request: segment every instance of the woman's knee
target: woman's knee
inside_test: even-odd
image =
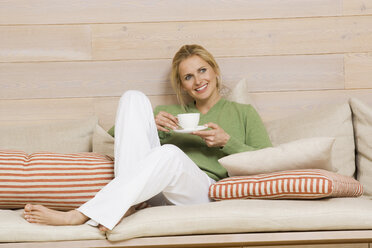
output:
[[[187,156],[181,149],[174,145],[170,144],[166,144],[155,148],[157,150],[155,151],[156,155],[164,161],[168,161],[172,160],[173,162],[180,161],[182,160],[183,156]]]
[[[165,144],[160,147],[159,148],[161,153],[164,153],[165,155],[172,156],[178,156],[182,154],[183,155],[184,153],[180,148],[174,145],[170,144]]]
[[[161,167],[163,171],[168,173],[171,174],[173,170],[173,172],[180,171],[183,166],[185,160],[184,156],[187,156],[183,151],[176,146],[170,144],[166,144],[159,147],[155,148],[156,150],[154,155],[158,158],[159,163],[157,163],[157,167]]]
[[[140,99],[138,100],[147,99],[147,97],[143,92],[135,90],[127,90],[129,91],[125,91],[122,95],[120,99],[120,103],[121,102],[125,100]]]

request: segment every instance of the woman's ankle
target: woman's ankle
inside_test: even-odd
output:
[[[69,225],[77,225],[84,224],[87,220],[88,222],[89,218],[77,210],[71,210],[67,212],[69,214],[65,217],[67,218],[66,220]]]

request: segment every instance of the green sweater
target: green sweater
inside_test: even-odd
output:
[[[230,135],[230,139],[223,148],[215,147],[209,148],[201,138],[195,135],[189,134],[176,133],[172,131],[168,132],[158,131],[161,144],[174,144],[186,153],[207,175],[215,180],[219,180],[228,176],[226,169],[219,164],[218,159],[228,155],[240,152],[256,150],[271,146],[272,145],[266,130],[258,114],[252,106],[229,101],[222,98],[205,114],[200,114],[199,126],[211,122],[218,124],[222,128]],[[156,107],[154,111],[155,116],[161,111],[165,111],[175,116],[180,113],[200,113],[193,102],[186,106],[184,111],[180,105],[164,105]],[[114,126],[108,131],[114,137]]]

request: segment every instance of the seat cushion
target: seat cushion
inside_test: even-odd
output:
[[[110,241],[118,241],[137,237],[156,236],[233,233],[256,232],[297,231],[328,230],[341,230],[372,229],[372,201],[364,196],[357,198],[328,198],[316,200],[265,200],[261,199],[243,200],[229,200],[209,203],[200,205],[182,206],[170,206],[154,207],[141,210],[121,221],[107,236]]]
[[[19,242],[42,241],[46,242],[51,241],[74,240],[101,240],[105,239],[105,233],[100,232],[98,228],[90,226],[86,224],[73,226],[52,226],[29,223],[22,217],[23,210],[0,210],[0,218],[1,222],[0,229],[0,242]]]

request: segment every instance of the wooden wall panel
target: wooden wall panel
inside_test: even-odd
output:
[[[138,90],[150,95],[174,94],[169,79],[171,60],[142,60],[120,61],[76,62],[13,63],[0,63],[0,72],[1,84],[0,99],[54,98],[119,96],[128,89]],[[283,56],[246,57],[236,58],[218,58],[224,84],[231,88],[242,78],[247,78],[248,86],[251,92],[264,91],[339,89],[344,89],[343,68],[343,55],[334,55]]]
[[[102,97],[98,98],[76,98],[54,99],[7,100],[0,100],[0,121],[13,121],[32,120],[39,119],[43,120],[62,119],[80,119],[94,115],[98,116],[100,124],[107,130],[114,124],[119,97]],[[282,118],[307,110],[314,110],[346,103],[350,97],[355,97],[372,107],[372,89],[365,89],[363,90],[348,90],[316,91],[275,92],[255,93],[248,94],[253,100],[264,122]],[[161,104],[176,104],[177,102],[175,95],[150,95],[149,98],[154,107]]]
[[[75,98],[53,99],[40,99],[18,100],[0,100],[0,122],[11,121],[43,120],[83,119],[94,115],[99,118],[99,123],[107,130],[114,124],[118,102],[121,97],[103,97],[101,98]],[[151,102],[153,107],[163,104],[176,104],[177,102],[175,95],[163,95],[159,96],[148,96]]]
[[[91,58],[91,35],[89,26],[74,25],[72,26],[0,26],[0,62],[31,61],[52,61],[85,60]]]
[[[343,0],[343,15],[371,15],[372,13],[372,0]]]
[[[102,126],[105,130],[109,130],[115,123],[116,112],[118,104],[120,97],[106,97],[104,98],[95,98],[93,104],[95,115],[98,116],[100,126]]]
[[[160,0],[156,1],[140,0],[128,0],[124,1],[110,0],[95,0],[85,1],[67,0],[63,1],[55,0],[12,0],[12,1],[0,1],[0,25],[8,24],[64,24],[87,23],[107,23],[140,22],[183,21],[210,20],[227,20],[250,19],[277,18],[324,16],[337,16],[342,14],[342,0],[264,0],[249,0],[251,1],[237,0],[224,1],[216,0],[206,0],[202,1],[196,0]]]
[[[372,16],[372,0],[254,0],[250,1],[236,0],[227,1],[215,0],[198,1],[194,0],[162,0],[151,2],[144,0],[117,1],[113,0],[67,1],[47,0],[0,1],[0,100],[0,119],[76,118],[97,114],[105,128],[109,128],[113,122],[119,97],[127,89],[138,89],[148,94],[154,105],[177,102],[168,80],[170,60],[181,45],[188,43],[200,43],[215,55],[221,67],[223,80],[231,88],[242,78],[247,78],[249,93],[256,102],[259,110],[265,120],[275,119],[304,110],[345,102],[349,96],[357,96],[371,104]]]
[[[93,105],[94,101],[90,98],[79,98],[77,99],[43,99],[21,100],[0,100],[0,122],[7,121],[14,121],[37,120],[51,120],[74,119],[80,119],[85,118],[89,116],[95,115]]]
[[[0,92],[0,98],[5,99],[40,98],[87,97],[112,96],[119,96],[125,91],[131,89],[140,90],[147,94],[168,94],[173,93],[168,78],[170,65],[170,61],[166,60],[157,60],[153,61],[117,61],[95,62],[74,62],[42,63],[8,63],[0,64],[0,74],[2,89]]]
[[[329,106],[334,106],[348,102],[349,97],[356,97],[372,108],[372,90],[343,90],[321,91],[284,92],[278,92],[256,93],[249,94],[253,100],[262,118],[265,122],[286,117],[287,116],[308,110],[314,110],[323,108]]]
[[[98,60],[121,59],[138,59],[171,58],[181,45],[189,43],[198,43],[205,46],[209,51],[217,57],[236,56],[273,55],[304,54],[321,54],[372,51],[372,16],[355,16],[351,17],[341,17],[267,20],[204,22],[149,23],[92,25],[92,36],[93,58]]]
[[[120,97],[108,97],[110,98],[104,97],[106,98],[94,98],[94,109],[95,115],[99,117],[99,122],[102,127],[107,130],[110,129],[115,122],[116,111],[117,107]],[[148,95],[149,98],[154,109],[157,105],[171,104],[178,104],[177,99],[175,95],[159,95],[161,96]]]
[[[279,56],[247,57],[249,58],[224,58],[218,59],[222,74],[223,81],[230,87],[243,78],[247,78],[248,87],[250,92],[277,91],[319,90],[324,89],[344,89],[344,66],[343,55],[337,54],[333,55]]]
[[[367,88],[372,89],[372,51],[371,53],[349,54],[345,54],[345,87],[350,89],[363,88]]]

